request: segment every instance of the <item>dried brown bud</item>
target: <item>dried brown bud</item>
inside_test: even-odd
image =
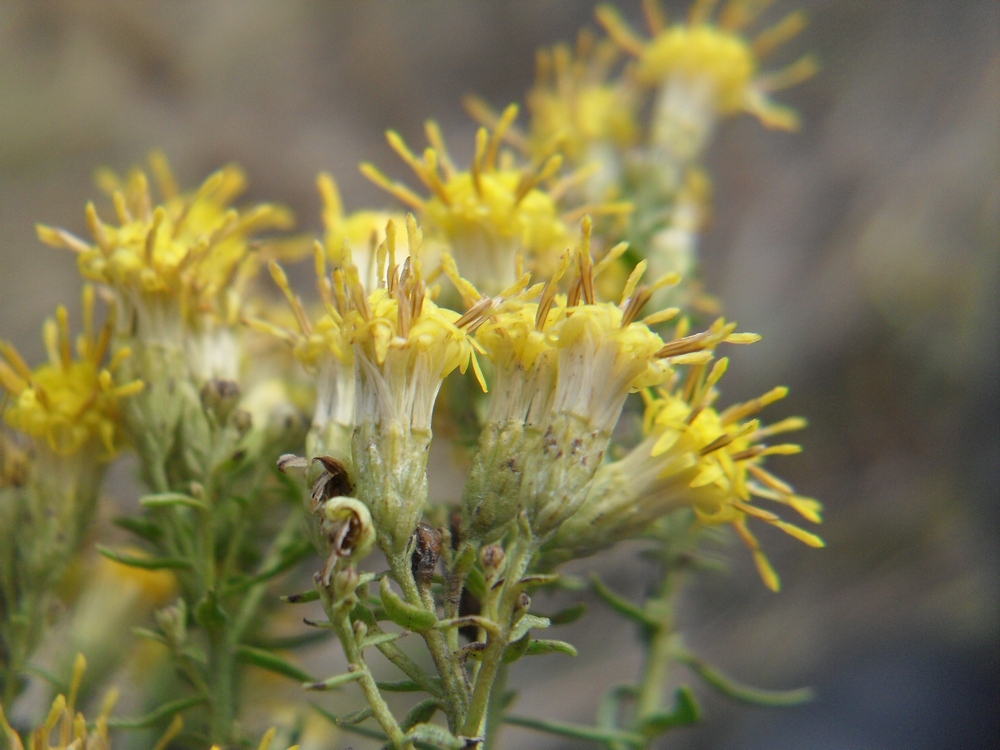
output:
[[[312,509],[315,513],[323,502],[331,498],[343,496],[348,497],[353,495],[354,488],[346,468],[341,462],[331,456],[319,456],[312,460],[321,464],[323,471],[314,483],[311,491]]]
[[[414,533],[414,549],[411,561],[413,574],[419,583],[426,585],[430,583],[437,565],[442,549],[442,537],[441,532],[426,524],[420,523]]]

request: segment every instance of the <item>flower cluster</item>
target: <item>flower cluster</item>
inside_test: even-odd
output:
[[[685,703],[668,715],[659,704],[665,662],[678,652],[670,611],[676,548],[697,548],[707,527],[730,526],[748,547],[768,589],[780,584],[750,525],[764,522],[815,548],[824,542],[767,507],[781,505],[818,524],[821,507],[764,468],[767,457],[800,450],[770,438],[806,425],[797,417],[764,426],[757,413],[786,395],[784,387],[722,410],[717,386],[729,363],[717,350],[758,340],[718,314],[696,280],[696,241],[710,209],[711,184],[701,158],[717,123],[742,111],[768,126],[793,129],[798,118],[769,95],[810,76],[816,67],[809,56],[776,73],[760,73],[761,60],[801,30],[805,17],[796,11],[750,40],[743,33],[767,3],[731,0],[716,14],[713,1],[696,0],[686,22],[668,23],[655,0],[643,2],[650,36],[640,37],[607,5],[596,12],[607,38],[589,32],[538,54],[538,79],[526,98],[526,124],[516,103],[496,112],[480,98],[466,102],[481,126],[469,165],[455,164],[437,123],[426,123],[427,148],[418,155],[392,130],[387,141],[423,185],[420,193],[366,163],[360,170],[401,206],[348,211],[333,176],[318,176],[324,235],[312,243],[317,300],[300,298],[286,269],[304,254],[277,251],[304,243],[262,244],[257,233],[288,229],[292,216],[277,205],[233,207],[246,182],[239,167],[224,167],[191,192],[180,190],[162,155],[149,159],[160,202],[153,200],[145,170],[99,176],[117,217],[109,223],[88,203],[89,240],[40,224],[42,241],[74,252],[83,280],[84,326],[74,348],[64,307],[44,327],[49,363],[31,369],[10,343],[0,343],[0,406],[14,435],[0,434],[0,696],[8,704],[23,690],[60,582],[89,534],[103,471],[118,450],[134,448],[146,490],[133,513],[115,521],[140,539],[137,546],[97,549],[117,566],[144,572],[126,585],[94,581],[73,599],[80,647],[100,656],[102,677],[119,664],[100,620],[112,612],[116,623],[155,619],[158,630],[135,628],[174,669],[148,692],[184,691],[132,725],[156,725],[161,747],[248,747],[238,713],[247,663],[324,691],[357,682],[369,706],[335,721],[339,728],[376,720],[389,747],[481,747],[504,719],[504,666],[532,654],[576,653],[570,644],[533,636],[559,619],[532,615],[530,589],[559,583],[558,567],[630,539],[642,540],[662,564],[654,595],[641,607],[594,589],[643,627],[649,644],[645,683],[610,696],[637,696],[637,710],[608,711],[598,729],[570,729],[572,737],[645,747],[694,709]],[[321,604],[327,621],[304,620],[337,635],[348,663],[347,673],[319,681],[282,653],[310,637],[274,637],[267,585],[312,557],[314,547],[325,561],[310,561],[314,589],[285,599]],[[83,668],[76,668],[71,689],[31,738],[32,747],[107,748],[110,701],[91,725],[74,711]],[[460,498],[434,497],[428,471],[435,434],[450,440],[467,473]],[[405,683],[376,680],[364,654],[375,647],[407,677]],[[401,722],[381,694],[384,690],[429,693]],[[285,303],[277,306],[251,284],[265,264]],[[422,638],[430,659],[418,660],[393,643],[408,632]],[[361,563],[378,546],[389,569],[367,573]],[[103,327],[94,322],[98,292],[113,303]],[[13,748],[25,745],[0,712],[0,726]]]

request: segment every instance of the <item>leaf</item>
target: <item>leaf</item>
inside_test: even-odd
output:
[[[561,574],[556,573],[552,574],[535,574],[523,577],[518,583],[525,588],[531,588],[554,585],[560,581]]]
[[[613,729],[607,729],[527,717],[505,716],[503,719],[504,723],[537,730],[575,739],[581,739],[599,743],[619,742],[637,748],[646,748],[646,739],[637,733]]]
[[[438,620],[435,613],[405,602],[390,589],[388,578],[383,578],[381,582],[381,602],[387,616],[391,621],[404,628],[418,633],[425,632],[432,629]]]
[[[587,611],[587,604],[583,601],[559,611],[547,617],[553,626],[569,624],[576,621]]]
[[[303,682],[303,688],[307,690],[332,690],[360,679],[364,673],[363,668],[356,671],[340,674],[322,681],[314,682]]]
[[[310,682],[316,679],[296,665],[269,651],[244,645],[237,647],[237,655],[240,660],[247,662],[266,670],[282,675],[301,682]]]
[[[317,601],[320,597],[319,593],[315,588],[298,594],[286,595],[280,597],[281,600],[287,603],[294,604],[299,604]]]
[[[345,715],[338,719],[333,720],[338,727],[349,727],[361,723],[374,715],[374,711],[369,705],[358,710]]]
[[[138,637],[154,641],[169,647],[169,644],[165,637],[161,634],[152,630],[142,627],[132,627],[132,633]]]
[[[673,710],[669,712],[660,712],[647,717],[642,722],[642,729],[647,732],[659,734],[669,729],[681,726],[691,726],[699,721],[701,713],[701,709],[690,687],[682,686],[676,692],[675,702]]]
[[[186,569],[192,567],[188,561],[176,558],[147,558],[115,551],[103,545],[97,545],[97,551],[102,555],[112,560],[128,566],[150,570],[169,569]]]
[[[611,591],[600,579],[596,574],[592,574],[591,579],[594,590],[610,607],[624,617],[647,627],[655,628],[660,625],[647,613],[637,605]]]
[[[440,699],[432,698],[428,698],[416,704],[408,713],[401,724],[401,728],[404,732],[408,732],[417,725],[429,722],[441,707]]]
[[[364,622],[369,628],[377,626],[377,619],[375,614],[365,605],[359,602],[353,608],[350,613],[350,618],[352,623],[359,621]]]
[[[203,512],[210,510],[209,506],[202,501],[181,493],[171,492],[145,495],[138,500],[143,507],[152,508],[175,507],[188,507],[196,509]]]
[[[161,528],[154,522],[148,519],[128,516],[124,516],[114,519],[113,524],[124,529],[141,538],[152,543],[157,543],[162,539],[163,533]]]
[[[514,663],[526,654],[530,643],[530,634],[526,632],[521,638],[511,643],[505,647],[502,657],[503,662],[507,664]]]
[[[485,598],[486,592],[486,586],[483,572],[477,567],[473,567],[469,572],[465,582],[465,587],[476,599],[481,600]]]
[[[548,628],[552,622],[548,618],[530,614],[524,615],[516,625],[511,633],[509,640],[512,642],[520,640],[531,628],[543,629]]]
[[[692,669],[708,684],[722,694],[731,699],[752,705],[766,707],[789,707],[803,704],[816,698],[814,691],[808,687],[784,691],[770,690],[751,687],[740,684],[714,668],[692,653],[682,648],[677,648],[674,653],[676,659]]]
[[[406,740],[412,742],[426,742],[444,750],[463,750],[467,747],[466,741],[455,736],[445,728],[438,725],[426,723],[420,723],[413,727],[406,736]]]
[[[206,699],[200,696],[194,696],[180,699],[162,705],[144,716],[136,718],[120,718],[112,717],[107,720],[107,727],[125,729],[139,729],[152,726],[173,715],[178,714],[191,707],[206,702]]]
[[[528,645],[526,653],[529,655],[542,655],[554,653],[563,653],[574,657],[578,655],[577,649],[572,645],[566,642],[558,640],[532,640]]]
[[[394,682],[376,682],[377,686],[380,690],[388,692],[423,692],[424,688],[414,681],[409,680]]]
[[[382,742],[388,741],[386,735],[378,730],[352,724],[341,724],[337,717],[322,707],[314,703],[309,703],[315,710],[335,725],[341,727],[346,730],[362,736],[372,738]]]

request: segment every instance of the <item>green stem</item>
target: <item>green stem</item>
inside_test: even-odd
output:
[[[639,688],[637,704],[637,717],[641,726],[643,721],[661,711],[663,702],[663,688],[666,681],[668,670],[668,664],[671,657],[672,635],[672,629],[665,625],[656,628],[652,635],[648,646],[645,666]]]
[[[461,668],[448,645],[445,634],[438,630],[432,630],[422,634],[442,681],[447,699],[446,714],[450,730],[456,731],[465,714],[468,699],[464,675],[460,673]],[[433,601],[425,602],[413,576],[410,561],[403,555],[393,555],[388,558],[393,577],[400,585],[408,603],[435,611]]]
[[[483,750],[492,750],[497,747],[498,738],[503,719],[504,710],[503,703],[506,697],[506,689],[509,666],[502,663],[497,673],[490,695],[487,712],[486,736]]]
[[[341,642],[352,673],[361,672],[361,677],[357,680],[376,719],[382,727],[393,746],[399,750],[412,750],[413,745],[405,739],[405,735],[393,715],[389,707],[383,698],[374,678],[368,668],[351,626],[348,607],[342,607],[339,612],[329,605],[329,599],[324,597],[324,607],[337,635]]]
[[[521,594],[519,583],[538,548],[534,538],[526,538],[523,533],[518,536],[504,572],[505,576],[495,620],[501,627],[501,636],[488,635],[486,648],[483,652],[462,734],[467,737],[482,737],[484,732],[492,689],[502,662],[503,653],[508,643],[511,630],[511,620]]]
[[[236,714],[236,697],[235,652],[224,629],[210,632],[209,667],[210,691],[210,736],[212,743],[226,746],[233,741],[234,725]]]
[[[646,603],[643,609],[647,617],[648,636],[646,659],[637,697],[637,716],[638,726],[643,726],[644,722],[662,710],[664,686],[666,682],[670,662],[673,657],[674,639],[674,620],[673,597],[675,589],[670,570],[663,566],[662,578],[656,588],[655,593]]]

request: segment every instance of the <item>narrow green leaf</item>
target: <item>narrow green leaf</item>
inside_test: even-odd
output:
[[[369,628],[377,626],[377,619],[375,614],[365,605],[360,602],[354,606],[350,614],[351,623],[358,621],[364,622]]]
[[[309,682],[316,679],[296,665],[269,651],[249,646],[243,645],[238,647],[237,654],[239,659],[264,669],[290,678],[302,682]]]
[[[286,595],[279,597],[284,602],[292,604],[300,604],[312,602],[319,600],[320,596],[318,591],[314,589],[296,594]]]
[[[575,739],[580,739],[600,743],[619,742],[633,747],[642,748],[646,747],[646,740],[643,736],[636,733],[621,730],[607,729],[525,717],[511,716],[504,716],[504,723],[533,729]]]
[[[596,574],[591,574],[591,581],[596,594],[614,610],[624,617],[645,626],[655,628],[659,624],[641,608],[635,604],[616,594],[607,587]]]
[[[782,691],[761,689],[743,685],[735,681],[711,666],[695,655],[682,648],[677,648],[674,654],[676,659],[691,668],[708,684],[722,694],[731,699],[752,705],[766,707],[789,707],[803,704],[816,698],[814,691],[809,687]]]
[[[142,717],[134,718],[127,718],[113,717],[109,718],[107,723],[110,728],[131,729],[139,729],[152,726],[174,715],[194,706],[206,702],[205,698],[198,696],[187,697],[166,703]]]
[[[467,747],[465,740],[456,737],[444,727],[435,724],[421,723],[413,727],[406,736],[407,740],[413,742],[426,742],[444,750],[463,750]]]
[[[146,558],[125,553],[117,552],[103,545],[97,545],[97,551],[104,556],[112,560],[128,566],[150,570],[167,569],[184,569],[192,567],[188,561],[175,558]]]
[[[189,507],[204,512],[209,510],[209,506],[202,501],[181,493],[169,492],[163,493],[145,495],[138,500],[143,507],[152,508],[175,507]]]
[[[401,728],[404,732],[408,732],[418,725],[427,723],[432,719],[434,715],[442,706],[438,698],[429,698],[417,703],[408,713],[401,724]]]
[[[654,734],[659,734],[669,729],[682,726],[691,726],[699,721],[701,713],[701,709],[693,693],[689,687],[683,686],[676,691],[674,708],[669,712],[662,712],[654,714],[644,719],[642,723],[643,731]]]
[[[375,729],[353,724],[347,724],[341,725],[336,716],[320,706],[314,703],[310,703],[313,709],[329,720],[333,724],[341,727],[347,731],[382,742],[386,742],[388,738],[382,732]]]
[[[388,692],[423,692],[424,688],[414,681],[409,680],[394,682],[376,682],[377,686],[380,690]]]
[[[162,529],[154,522],[148,519],[128,516],[122,516],[113,520],[114,525],[124,529],[141,538],[154,544],[160,541],[163,535]]]
[[[574,657],[578,655],[577,649],[572,645],[566,642],[558,640],[532,640],[528,645],[526,653],[529,655],[542,655],[554,653],[563,653]]]
[[[530,634],[526,632],[522,637],[506,646],[502,655],[502,659],[504,663],[508,664],[516,662],[526,654],[530,644]]]
[[[305,682],[302,687],[307,690],[332,690],[355,681],[359,680],[364,673],[364,669],[360,669],[354,672],[350,672],[335,676],[323,681],[313,682]]]
[[[510,636],[510,641],[513,642],[521,639],[531,629],[544,629],[549,627],[551,622],[548,618],[530,614],[524,615],[516,625],[513,630]]]
[[[138,637],[158,642],[166,646],[169,646],[168,642],[162,634],[143,627],[132,627],[132,633]]]
[[[536,574],[523,577],[518,583],[525,588],[534,588],[544,586],[553,585],[559,582],[561,574],[556,573],[554,574]]]
[[[369,705],[358,710],[345,715],[334,721],[340,727],[349,727],[361,723],[374,715],[373,710]]]
[[[435,613],[405,602],[390,589],[388,578],[383,578],[381,582],[381,601],[387,616],[391,621],[404,628],[416,632],[425,632],[433,628],[437,621]]]
[[[477,567],[472,567],[469,572],[465,582],[465,587],[476,599],[481,600],[485,598],[486,590],[485,578],[483,572]]]

